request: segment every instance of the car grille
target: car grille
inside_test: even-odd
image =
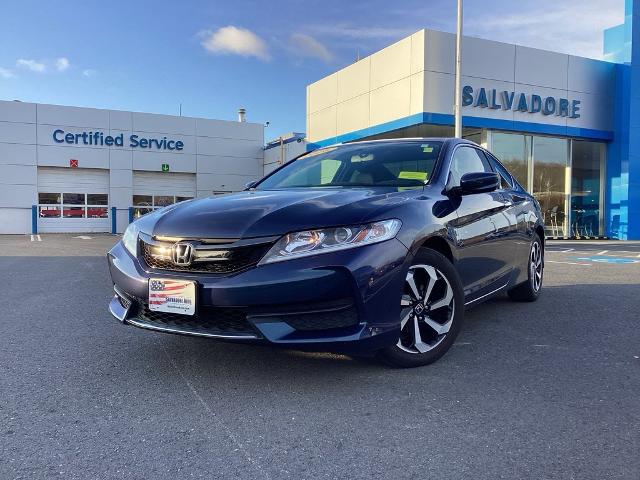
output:
[[[200,307],[195,315],[191,316],[153,311],[149,309],[147,303],[138,303],[136,315],[128,321],[142,327],[153,328],[179,333],[210,336],[238,336],[256,338],[261,337],[247,320],[246,312],[237,308]]]
[[[222,260],[215,260],[196,262],[186,266],[174,264],[172,260],[164,258],[160,258],[152,255],[153,246],[143,240],[140,240],[140,250],[145,264],[150,268],[160,270],[189,272],[200,273],[223,274],[234,273],[255,266],[271,247],[272,243],[264,243],[237,247],[221,248],[220,251],[230,251],[229,257]]]

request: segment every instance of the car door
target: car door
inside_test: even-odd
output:
[[[500,175],[501,181],[501,186],[499,190],[505,200],[507,208],[504,210],[504,214],[509,217],[512,226],[509,235],[509,241],[514,257],[513,261],[516,264],[526,263],[528,258],[532,233],[528,216],[530,209],[530,197],[518,188],[511,175],[505,167],[494,157],[489,152],[484,152],[493,170]]]
[[[447,191],[459,205],[457,212],[457,219],[453,223],[453,227],[458,256],[456,265],[465,289],[466,302],[470,302],[506,285],[512,270],[513,252],[509,247],[508,235],[514,224],[504,210],[509,207],[502,194],[498,191],[462,195],[459,189],[461,177],[467,173],[486,172],[493,171],[483,152],[473,146],[459,145],[452,154],[447,185]]]

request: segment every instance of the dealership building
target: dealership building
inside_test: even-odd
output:
[[[640,239],[640,17],[640,0],[635,6],[627,0],[625,24],[605,31],[605,62],[510,44],[465,37],[462,43],[462,98],[463,136],[490,149],[506,164],[522,185],[539,198],[545,217],[548,236],[556,237]],[[453,136],[453,111],[455,80],[455,35],[438,31],[423,30],[307,86],[307,140],[317,146],[357,140],[402,137]],[[639,48],[632,50],[632,39]]]
[[[453,136],[453,112],[455,77],[455,35],[424,29],[307,86],[306,135],[294,132],[264,144],[264,125],[245,121],[242,113],[238,122],[130,112],[0,101],[0,233],[61,232],[121,232],[133,218],[159,207],[186,199],[236,191],[309,148],[354,140],[402,137]],[[549,237],[640,239],[640,46],[640,29],[640,1],[626,0],[626,23],[605,31],[605,61],[601,61],[465,36],[462,43],[462,92],[463,136],[492,150],[541,203]]]
[[[242,115],[238,122],[98,109],[59,106],[0,100],[0,233],[63,232],[122,232],[131,219],[159,207],[187,199],[241,190],[247,182],[260,178],[263,174],[264,125],[245,121]]]

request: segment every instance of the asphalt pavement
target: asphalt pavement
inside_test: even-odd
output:
[[[503,296],[470,310],[461,334],[451,351],[433,366],[407,370],[389,368],[371,360],[358,360],[331,354],[313,354],[155,333],[119,324],[106,310],[112,292],[104,253],[118,238],[111,236],[0,236],[0,327],[0,479],[102,478],[178,479],[189,478],[313,479],[328,478],[365,479],[640,479],[640,242],[551,242],[548,246],[544,293],[537,303],[515,304]]]

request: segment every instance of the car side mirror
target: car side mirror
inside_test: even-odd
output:
[[[250,181],[245,184],[245,189],[243,190],[249,190],[255,187],[258,183],[258,181]]]
[[[492,192],[498,189],[500,185],[500,179],[498,174],[493,172],[475,172],[469,173],[463,175],[460,181],[460,190],[463,195]]]

